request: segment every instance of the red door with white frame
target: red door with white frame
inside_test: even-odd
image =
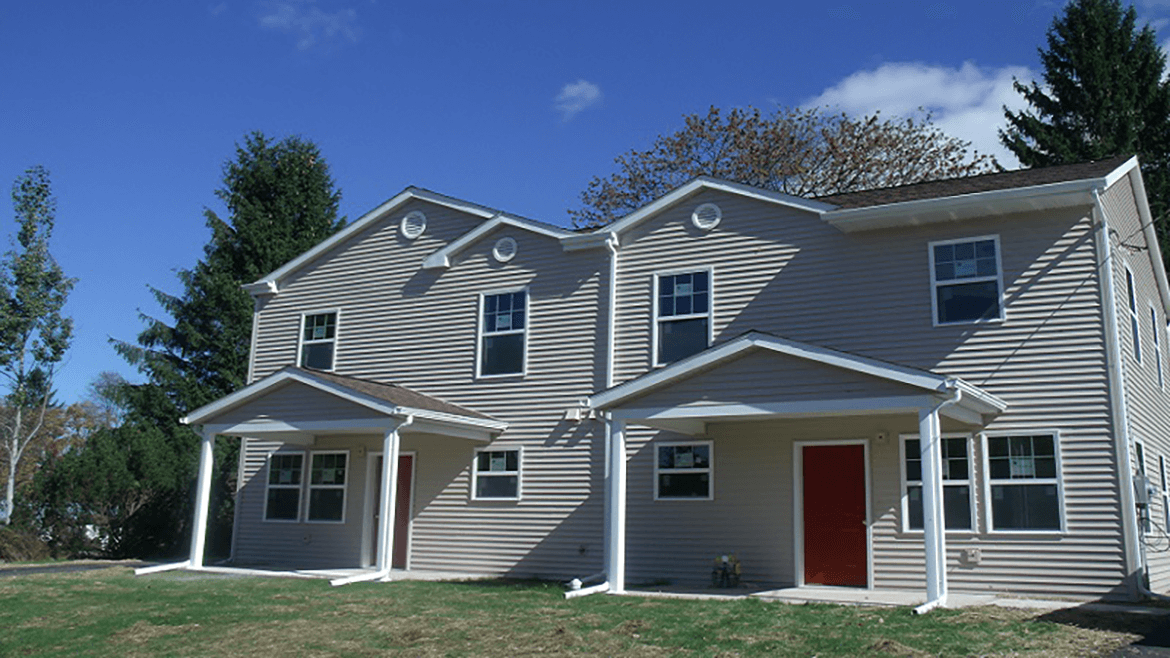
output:
[[[406,569],[407,551],[409,543],[409,529],[411,510],[411,498],[413,471],[413,455],[399,455],[398,478],[396,494],[394,541],[391,563],[392,568]],[[373,535],[371,555],[377,556],[378,535],[377,530],[379,526],[383,459],[382,454],[375,457],[374,480],[378,484],[373,503]]]
[[[804,584],[864,587],[868,585],[868,533],[866,507],[866,479],[865,448],[863,444],[805,445],[801,450],[803,485],[803,536]]]

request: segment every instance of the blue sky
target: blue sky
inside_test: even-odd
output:
[[[202,209],[223,210],[212,193],[220,184],[221,166],[248,131],[261,130],[276,138],[296,133],[318,143],[343,194],[342,212],[353,220],[410,184],[561,225],[591,177],[611,173],[613,158],[680,127],[682,115],[719,107],[827,104],[850,112],[900,114],[928,107],[941,127],[1012,164],[995,142],[1003,103],[1018,104],[1011,77],[1032,80],[1038,69],[1037,49],[1061,2],[690,2],[437,1],[417,3],[365,0],[238,0],[198,2],[6,2],[0,12],[0,182],[7,186],[33,163],[49,167],[59,204],[53,251],[68,275],[80,279],[66,309],[76,322],[76,339],[58,380],[60,400],[74,402],[103,369],[134,375],[108,344],[109,337],[132,341],[142,327],[138,313],[159,314],[147,286],[179,293],[175,271],[194,265],[208,236]],[[1145,0],[1136,6],[1167,43],[1170,0]],[[0,232],[12,233],[11,205],[6,198]]]

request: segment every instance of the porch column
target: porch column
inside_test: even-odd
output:
[[[197,486],[197,495],[191,547],[190,566],[193,570],[203,568],[207,524],[209,515],[209,504],[212,476],[215,433],[207,429],[203,429],[202,435]]]
[[[394,537],[396,504],[396,492],[398,477],[398,454],[400,450],[400,437],[399,430],[404,424],[397,423],[384,435],[383,446],[383,464],[380,487],[380,507],[376,567],[378,571],[389,571],[391,566]]]
[[[626,446],[624,434],[625,421],[609,418],[608,423],[610,443],[609,455],[610,461],[606,482],[608,521],[608,543],[606,551],[606,571],[611,593],[624,593],[625,550],[626,538]]]
[[[919,437],[922,478],[923,528],[925,551],[927,604],[937,601],[939,605],[945,605],[947,594],[945,527],[941,465],[941,434],[938,407],[927,409],[921,409],[919,413]]]

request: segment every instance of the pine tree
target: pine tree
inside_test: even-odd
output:
[[[1118,0],[1073,0],[1053,22],[1047,33],[1047,49],[1039,50],[1043,72],[1043,85],[1034,81],[1026,85],[1016,80],[1015,88],[1029,104],[1029,109],[1017,113],[1004,108],[1008,126],[1000,132],[1001,142],[1015,154],[1024,166],[1037,167],[1102,159],[1120,155],[1138,154],[1154,218],[1162,217],[1170,200],[1170,84],[1165,78],[1166,57],[1158,45],[1155,32],[1148,24],[1138,29],[1135,8],[1123,8]],[[1167,235],[1159,222],[1160,235]]]

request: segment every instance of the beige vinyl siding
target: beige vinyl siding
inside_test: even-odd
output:
[[[617,382],[646,373],[650,365],[652,280],[655,272],[713,267],[714,342],[718,343],[753,330],[962,378],[1004,399],[1010,406],[987,431],[1058,431],[1061,439],[1065,533],[1025,535],[989,532],[981,475],[975,482],[979,501],[977,533],[948,540],[952,589],[991,589],[1032,594],[1112,596],[1124,573],[1100,300],[1090,206],[909,228],[844,234],[808,214],[759,201],[707,191],[667,209],[623,239],[618,277]],[[933,327],[928,245],[931,241],[999,235],[1007,321]],[[873,532],[875,582],[878,587],[920,587],[924,581],[921,537],[899,532],[890,510],[901,492],[895,435],[884,459],[881,446],[872,446],[875,517]],[[644,461],[631,464],[631,527],[631,554],[652,548],[652,538],[670,526],[657,505],[634,505],[633,480],[653,478]],[[703,202],[715,202],[724,210],[721,224],[707,233],[691,226],[690,213]],[[955,562],[964,548],[980,548],[982,557],[977,568],[959,572]],[[855,419],[834,438],[873,437],[865,419]],[[631,431],[629,451],[640,455],[652,432]],[[715,531],[711,543],[692,548],[704,555],[726,550]],[[917,432],[917,418],[901,431]],[[717,461],[726,452],[716,438]],[[716,465],[716,482],[728,479]],[[761,504],[787,506],[779,498]],[[1045,568],[1037,569],[1037,555],[1043,556]],[[732,396],[750,387],[723,392]]]
[[[1164,456],[1170,461],[1170,397],[1158,384],[1153,329],[1150,319],[1150,304],[1154,306],[1163,329],[1160,341],[1164,374],[1167,364],[1165,324],[1166,316],[1157,285],[1151,255],[1156,253],[1147,242],[1128,178],[1123,178],[1103,196],[1102,202],[1108,223],[1113,230],[1114,278],[1116,308],[1129,428],[1133,473],[1139,472],[1136,453],[1131,446],[1137,440],[1144,445],[1146,475],[1159,491],[1162,485],[1157,457]],[[1151,590],[1164,594],[1170,593],[1170,537],[1167,533],[1161,495],[1150,498],[1151,532],[1144,535],[1144,552],[1148,565]],[[1140,364],[1133,358],[1133,341],[1126,276],[1127,269],[1133,274],[1142,358]]]
[[[294,361],[300,313],[317,309],[339,310],[335,373],[385,382],[394,382],[509,422],[509,429],[492,444],[493,449],[522,448],[522,495],[519,501],[471,501],[468,487],[476,442],[442,437],[413,438],[405,431],[402,449],[417,449],[418,486],[411,555],[411,567],[566,578],[600,570],[602,502],[600,426],[593,422],[576,423],[564,420],[565,411],[602,386],[604,374],[604,333],[599,305],[608,269],[603,250],[565,253],[556,239],[503,226],[454,257],[447,270],[421,270],[422,259],[479,224],[480,220],[424,203],[412,203],[371,227],[289,281],[259,311],[255,375],[260,378]],[[479,294],[519,288],[527,289],[527,371],[524,376],[475,379]],[[400,217],[419,206],[428,216],[427,231],[413,243],[403,240],[396,229]],[[497,263],[490,254],[494,242],[505,235],[517,240],[519,252],[508,264]]]

